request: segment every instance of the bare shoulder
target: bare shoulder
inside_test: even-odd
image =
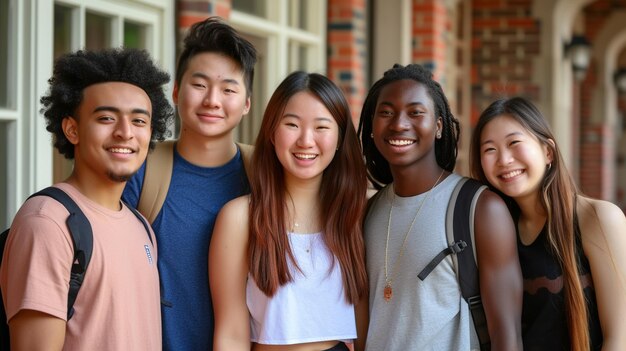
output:
[[[625,218],[624,214],[618,206],[613,203],[608,201],[590,198],[578,195],[577,200],[579,215],[581,214],[580,210],[585,211],[593,211],[602,217],[604,216],[608,216],[607,220],[614,217],[617,218]]]
[[[250,195],[244,195],[231,200],[225,204],[222,208],[221,212],[231,213],[243,215],[247,215],[249,211]]]
[[[474,222],[475,232],[475,238],[480,259],[484,260],[486,259],[498,261],[496,256],[503,254],[508,257],[515,257],[516,247],[516,236],[515,227],[510,213],[505,203],[499,195],[487,189],[481,193],[476,205]]]
[[[229,201],[223,206],[217,218],[214,233],[216,233],[225,230],[232,234],[237,232],[242,233],[247,233],[249,214],[249,205],[250,197],[248,194]]]
[[[497,221],[502,215],[506,219],[510,219],[510,213],[503,199],[499,195],[488,189],[486,189],[481,193],[476,206],[476,215],[477,219],[486,220],[490,220]]]
[[[603,243],[611,242],[615,239],[622,238],[621,241],[626,235],[626,217],[621,209],[613,203],[607,201],[589,198],[579,195],[577,198],[577,216],[582,238],[584,244],[588,242],[596,243],[596,245],[604,246]]]

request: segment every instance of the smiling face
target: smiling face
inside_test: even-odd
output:
[[[189,61],[180,83],[175,84],[173,95],[173,100],[177,107],[182,121],[181,138],[196,138],[207,139],[218,138],[228,135],[239,123],[244,115],[249,112],[250,102],[245,86],[243,72],[234,60],[219,53],[205,52],[193,56]]]
[[[433,101],[426,87],[422,84],[413,80],[406,79],[393,82],[382,88],[377,103],[373,119],[373,138],[377,149],[390,165],[392,171],[407,167],[424,162],[436,164],[434,141],[442,127],[441,118],[436,117]]]
[[[147,156],[151,134],[151,126],[152,106],[149,98],[145,91],[135,85],[119,82],[108,82],[91,85],[83,90],[83,98],[76,112],[76,117],[66,117],[62,123],[63,130],[67,138],[75,147],[75,173],[84,178],[95,180],[99,178],[115,182],[123,182],[129,179],[139,168]]]
[[[485,176],[489,183],[506,195],[517,200],[526,197],[536,195],[546,172],[547,165],[552,162],[552,153],[546,144],[540,142],[537,137],[527,131],[522,125],[509,115],[501,115],[486,124],[480,136],[480,160]]]
[[[339,142],[339,126],[329,111],[319,99],[309,92],[299,92],[290,98],[286,104],[282,118],[274,134],[273,141],[277,157],[283,167],[286,180],[292,179],[309,180],[313,179],[320,180],[324,171],[333,159]]]

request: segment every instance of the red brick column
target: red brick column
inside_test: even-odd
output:
[[[598,86],[596,64],[593,60],[584,81],[581,85],[581,96],[579,101],[574,101],[580,105],[580,152],[579,187],[584,194],[598,199],[612,199],[615,194],[610,194],[609,184],[614,184],[615,170],[615,145],[616,131],[601,117],[599,122],[597,117],[591,109],[593,92]]]
[[[592,98],[594,91],[598,88],[600,83],[598,79],[597,64],[596,58],[592,58],[585,80],[581,85],[581,99],[573,103],[579,103],[581,128],[580,143],[580,177],[579,186],[582,191],[589,196],[604,199],[611,199],[616,195],[610,193],[610,185],[615,183],[615,144],[616,132],[608,124],[603,116],[597,116],[595,111],[592,111]],[[613,0],[596,0],[583,9],[583,13],[585,20],[585,35],[592,45],[600,30],[615,9]]]
[[[366,12],[366,0],[328,0],[328,22],[327,29],[328,53],[327,76],[337,84],[343,91],[350,106],[354,123],[358,126],[358,120],[367,91],[366,80],[367,54],[366,47],[367,43]]]
[[[232,7],[231,0],[177,0],[177,20],[179,38],[177,39],[180,44],[185,30],[195,23],[203,20],[210,16],[216,15],[228,20],[230,13]]]
[[[607,199],[611,198],[613,194],[609,194],[604,184],[611,184],[613,175],[612,168],[607,166],[615,162],[613,140],[615,139],[614,130],[605,124],[597,124],[595,125],[583,125],[581,153],[580,187],[584,194],[594,198]]]
[[[618,180],[615,199],[617,204],[621,207],[626,214],[626,187],[623,186],[623,182],[624,178],[619,177],[626,177],[626,174],[617,172],[618,175],[617,180]],[[626,94],[622,93],[618,98],[618,111],[620,111],[619,115],[621,119],[622,130],[615,131],[623,138],[626,137],[626,133],[623,132],[626,128]],[[619,170],[624,170],[624,166],[626,165],[626,149],[618,148],[616,158],[616,168]],[[624,140],[618,142],[618,145],[625,145],[626,143]]]
[[[437,0],[413,0],[412,7],[412,62],[420,64],[430,69],[433,73],[435,80],[439,80],[445,75],[446,67],[446,36],[451,29],[450,17],[443,1]]]
[[[472,102],[473,106],[472,123],[476,122],[479,113],[493,101],[504,96],[521,95],[538,102],[541,88],[531,80],[533,75],[533,60],[540,52],[540,33],[541,25],[537,19],[532,17],[529,10],[532,6],[532,0],[472,0]]]

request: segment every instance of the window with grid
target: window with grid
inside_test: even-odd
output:
[[[255,74],[251,109],[249,115],[244,118],[237,129],[237,138],[242,142],[253,143],[259,128],[265,106],[271,95],[280,82],[291,72],[297,70],[304,70],[309,72],[326,73],[326,1],[294,0],[232,0],[232,12],[228,22],[254,44],[258,51],[258,61],[255,70]]]

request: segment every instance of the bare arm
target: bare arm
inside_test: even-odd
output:
[[[500,197],[491,191],[486,190],[481,195],[477,204],[475,219],[475,236],[481,295],[491,340],[492,350],[522,350],[521,325],[521,316],[523,289],[522,278],[517,251],[517,242],[514,224],[508,209]]]
[[[11,349],[16,351],[27,350],[61,350],[65,342],[66,321],[45,313],[32,310],[22,310],[9,320],[9,326],[11,345]]]
[[[626,312],[626,219],[622,211],[610,202],[587,199],[579,196],[577,209],[584,253],[589,261],[597,301],[599,317],[603,335],[603,350],[626,350],[626,320],[624,316]]]
[[[250,350],[251,346],[249,333],[250,327],[249,314],[246,302],[246,284],[248,269],[247,247],[248,243],[248,197],[240,197],[226,204],[222,209],[217,217],[209,252],[209,277],[215,316],[214,351]]]

